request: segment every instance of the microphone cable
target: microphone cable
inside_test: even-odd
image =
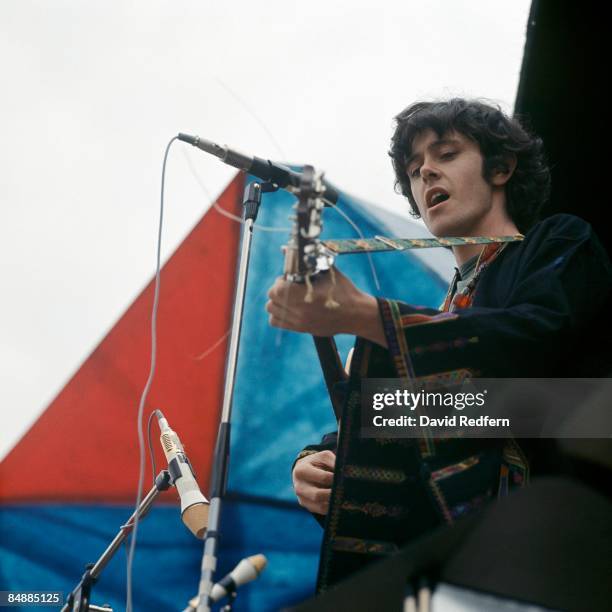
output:
[[[139,471],[137,495],[135,505],[136,510],[142,501],[145,465],[145,456],[144,439],[142,423],[144,408],[153,380],[156,368],[157,336],[157,317],[159,301],[161,261],[161,245],[164,209],[164,200],[166,165],[170,147],[177,138],[175,135],[168,143],[165,150],[162,169],[159,220],[157,242],[156,265],[153,303],[151,317],[151,353],[149,374],[140,399],[137,418],[137,423],[139,450]],[[126,569],[126,612],[132,612],[132,573],[139,520],[137,514],[134,519],[127,560]]]

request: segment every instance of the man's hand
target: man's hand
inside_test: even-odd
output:
[[[304,507],[311,512],[322,515],[326,515],[329,509],[329,505],[333,480],[333,471],[335,466],[336,456],[332,451],[326,450],[308,455],[297,461],[292,475],[294,489],[300,505]]]
[[[312,302],[305,302],[308,291],[306,284],[291,283],[279,277],[268,293],[269,300],[265,308],[270,315],[269,320],[272,326],[319,336],[331,336],[342,333],[350,334],[366,338],[386,347],[386,341],[379,314],[377,301],[374,297],[359,290],[349,279],[334,268],[334,272],[323,273],[315,276],[312,285]],[[331,298],[339,305],[332,309],[326,305]],[[335,285],[331,278],[335,276]]]

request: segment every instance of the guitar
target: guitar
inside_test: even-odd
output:
[[[299,185],[293,190],[298,199],[292,232],[285,248],[284,275],[286,280],[311,285],[319,274],[328,274],[333,264],[334,254],[322,244],[319,238],[323,228],[322,214],[326,205],[324,197],[326,188],[321,174],[316,172],[312,166],[304,166]],[[343,399],[343,395],[339,384],[345,381],[347,376],[343,367],[334,338],[313,336],[314,341],[329,396],[336,419],[340,421]],[[337,306],[331,298],[328,302],[329,307]]]

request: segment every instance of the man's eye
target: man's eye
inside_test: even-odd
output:
[[[409,171],[409,174],[410,178],[417,178],[420,174],[420,167],[416,167]]]
[[[450,159],[455,156],[456,152],[454,151],[449,151],[442,153],[440,157],[445,160]]]

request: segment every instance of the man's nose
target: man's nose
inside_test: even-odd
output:
[[[425,160],[420,170],[423,180],[425,180],[439,177],[439,172],[435,165],[430,161]]]

